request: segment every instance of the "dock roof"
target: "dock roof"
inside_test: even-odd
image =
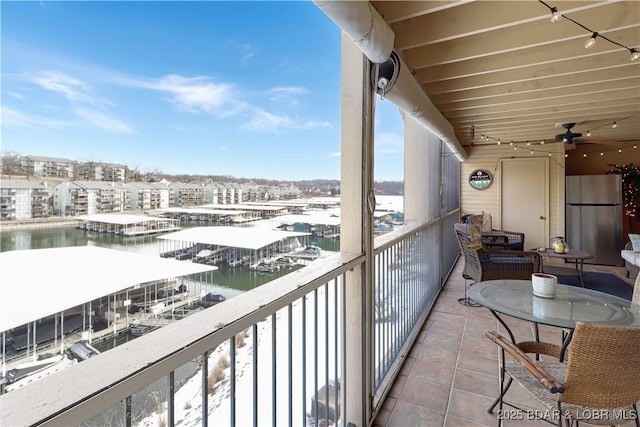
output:
[[[136,253],[93,246],[67,247],[10,251],[0,253],[0,281],[1,285],[0,312],[0,331],[5,331],[99,298],[124,290],[133,286],[167,278],[179,277],[202,272],[217,270],[215,266],[187,262]]]
[[[145,222],[161,221],[164,218],[153,217],[140,215],[118,214],[95,214],[91,215],[81,215],[74,218],[84,221],[90,221],[123,225]]]
[[[238,248],[256,250],[290,237],[297,237],[310,235],[310,233],[298,232],[275,231],[258,227],[195,227],[157,237],[158,239],[199,243]]]

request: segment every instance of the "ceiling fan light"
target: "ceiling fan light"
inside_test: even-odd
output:
[[[568,138],[564,137],[562,141],[565,143],[568,143]]]
[[[633,61],[640,59],[640,52],[634,48],[632,48],[630,49],[631,55],[630,60]]]
[[[584,46],[587,50],[588,49],[594,46],[596,42],[596,38],[597,38],[598,34],[597,32],[593,32],[592,36],[585,42]]]
[[[555,23],[559,21],[561,18],[562,17],[560,13],[558,12],[556,7],[552,7],[551,10],[552,14],[551,12],[550,22],[553,23]]]

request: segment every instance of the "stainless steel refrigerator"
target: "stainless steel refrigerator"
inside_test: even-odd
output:
[[[622,247],[622,187],[620,175],[614,174],[607,175],[583,175],[566,177],[566,240],[571,250],[578,250],[590,253],[594,257],[583,262],[590,264],[622,266],[624,264],[620,254]]]

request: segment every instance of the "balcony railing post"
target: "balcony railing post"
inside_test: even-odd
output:
[[[371,84],[370,63],[351,39],[343,33],[342,40],[342,97],[341,202],[341,251],[365,254],[365,262],[346,274],[346,293],[341,303],[346,314],[344,326],[347,348],[342,349],[345,355],[345,378],[343,378],[346,407],[343,416],[343,424],[368,425],[371,414],[372,379],[371,360],[372,316],[373,246],[372,215],[375,208],[375,199],[373,195],[373,90]]]

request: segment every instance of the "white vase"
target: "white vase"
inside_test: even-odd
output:
[[[544,273],[533,273],[531,281],[533,294],[537,296],[547,298],[551,298],[555,296],[556,290],[557,281],[557,277],[553,275]]]

